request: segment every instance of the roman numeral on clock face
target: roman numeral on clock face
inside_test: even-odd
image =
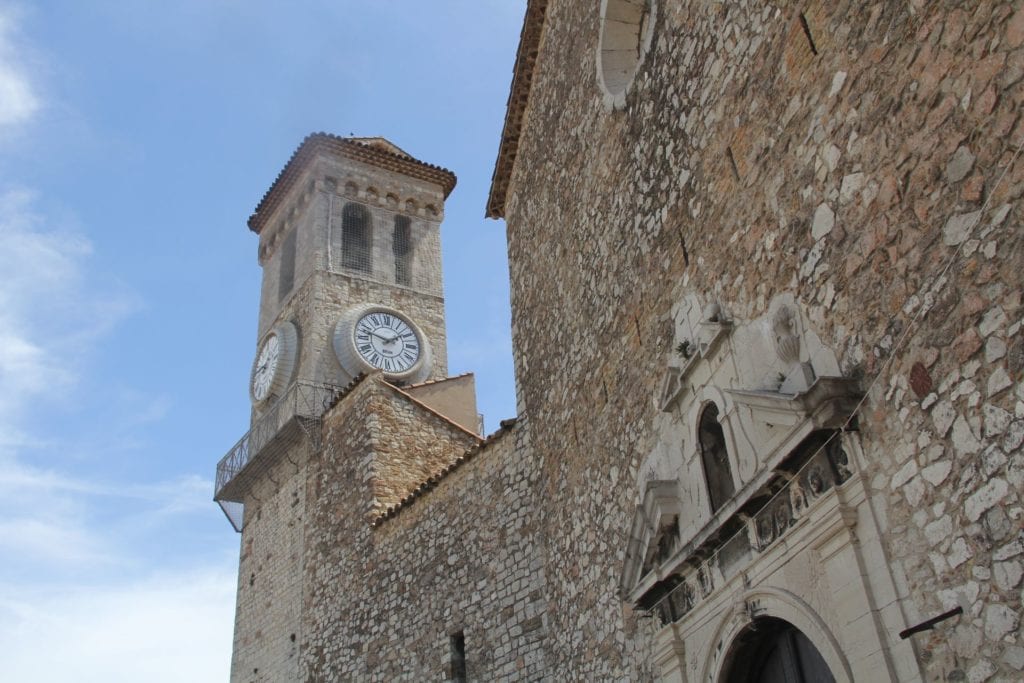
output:
[[[353,337],[355,350],[370,365],[391,374],[403,373],[411,369],[419,359],[421,351],[418,335],[405,320],[398,316],[384,311],[375,311],[365,315],[356,322]]]

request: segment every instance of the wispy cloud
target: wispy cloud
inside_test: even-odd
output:
[[[186,568],[179,574],[153,575],[158,566],[138,546],[168,532],[189,515],[210,514],[211,481],[193,474],[146,481],[120,480],[114,468],[81,474],[70,465],[104,461],[104,455],[81,453],[69,459],[68,450],[86,447],[64,430],[47,428],[38,416],[83,402],[93,352],[139,304],[138,296],[93,267],[93,246],[72,219],[54,218],[54,212],[34,191],[18,188],[0,191],[0,385],[0,557],[8,558],[0,570],[0,680],[151,680],[222,680],[227,674],[234,582],[229,563],[215,570],[196,570],[196,561],[176,562]],[[129,437],[134,430],[162,420],[168,409],[168,398],[144,396],[134,388],[104,386],[108,395],[102,406],[113,411],[103,431],[114,443]],[[109,442],[97,447],[109,455]]]
[[[137,299],[126,290],[114,284],[106,284],[104,291],[97,291],[97,283],[85,281],[85,265],[93,250],[90,242],[74,229],[54,225],[37,209],[38,197],[27,189],[12,189],[0,193],[0,271],[5,275],[0,281],[0,430],[15,435],[18,420],[26,410],[39,409],[39,404],[67,394],[78,378],[77,369],[95,341],[138,305]]]
[[[36,88],[31,80],[23,51],[18,42],[17,12],[9,6],[0,6],[0,134],[13,127],[28,122],[39,109],[41,104]]]
[[[121,586],[79,587],[73,590],[16,594],[0,584],[0,639],[5,654],[0,659],[0,680],[46,682],[69,681],[110,683],[144,681],[154,683],[188,681],[227,681],[230,659],[235,579],[230,567],[212,567],[187,573],[159,576]]]

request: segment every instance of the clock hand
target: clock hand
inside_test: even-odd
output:
[[[382,335],[375,332],[370,333],[380,339],[386,344],[390,344],[394,342],[399,339],[400,335],[397,334],[391,338],[387,338]]]

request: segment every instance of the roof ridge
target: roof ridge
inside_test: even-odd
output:
[[[471,376],[475,373],[468,371],[455,375],[453,375],[439,379],[427,380],[417,383],[407,385],[398,388],[410,389],[417,388],[434,384],[445,382],[450,380],[462,378],[467,376]]]
[[[523,122],[528,105],[537,58],[546,21],[547,0],[528,0],[514,66],[501,137],[485,211],[485,218],[503,218],[508,187],[517,154]]]
[[[518,422],[518,418],[512,418],[501,421],[499,429],[465,452],[457,459],[424,481],[395,505],[390,506],[380,513],[370,522],[370,526],[375,528],[385,521],[394,517],[403,509],[410,506],[415,500],[424,495],[435,487],[452,472],[476,456],[497,441],[506,434],[511,432]]]
[[[402,389],[384,380],[383,383],[391,388],[421,408],[432,414],[447,423],[471,436],[479,441],[484,440],[478,434],[461,425],[418,399]]]
[[[268,216],[280,203],[283,197],[296,181],[301,172],[297,166],[322,148],[341,153],[352,152],[352,158],[372,164],[376,158],[383,168],[433,182],[441,186],[447,199],[456,184],[457,176],[446,168],[417,159],[406,153],[400,154],[360,140],[354,137],[346,137],[324,132],[315,132],[306,136],[292,154],[269,188],[265,193],[247,222],[250,229],[258,234],[263,228]],[[388,163],[401,168],[388,168]],[[389,141],[396,149],[401,149]]]

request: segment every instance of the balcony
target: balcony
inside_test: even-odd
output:
[[[294,382],[282,396],[254,421],[250,429],[227,453],[217,465],[214,497],[236,530],[240,532],[243,521],[243,495],[252,477],[277,461],[277,456],[305,438],[315,450],[320,444],[320,421],[322,416],[341,394],[343,388],[338,386],[305,382]]]

